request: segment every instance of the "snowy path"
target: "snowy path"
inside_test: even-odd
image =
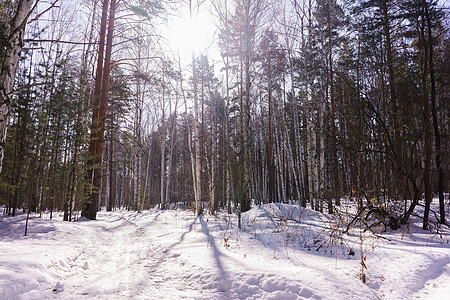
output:
[[[145,216],[134,213],[126,213],[119,218],[104,220],[108,222],[96,227],[94,232],[99,233],[98,238],[89,237],[96,244],[93,249],[86,247],[74,262],[76,266],[71,266],[72,272],[61,283],[63,291],[57,296],[70,299],[76,299],[80,297],[106,299],[178,299],[182,298],[197,299],[253,299],[296,299],[301,298],[321,299],[311,289],[299,287],[299,282],[274,274],[265,274],[266,270],[255,269],[249,271],[248,265],[226,256],[219,248],[215,240],[209,233],[208,224],[201,219],[186,218],[178,216],[172,219],[159,220],[161,214],[154,212]],[[109,223],[116,225],[110,227]]]
[[[277,246],[279,234],[270,234],[270,244],[264,244],[253,234],[242,232],[230,226],[225,217],[194,218],[189,211],[147,211],[143,213],[119,211],[113,213],[99,212],[98,220],[73,223],[35,218],[30,221],[30,237],[21,236],[21,221],[0,222],[0,253],[11,254],[0,257],[0,299],[340,299],[439,299],[449,291],[450,257],[445,247],[433,249],[413,248],[409,243],[381,243],[368,260],[368,285],[363,285],[358,278],[359,262],[354,259],[339,259],[337,267],[335,258],[306,251],[294,250]],[[417,253],[404,256],[413,249]],[[418,260],[411,264],[411,257]]]
[[[77,297],[84,296],[88,297],[93,294],[95,298],[101,296],[106,298],[114,296],[127,298],[133,295],[133,291],[137,289],[135,285],[144,279],[145,270],[144,266],[145,260],[152,256],[150,254],[153,249],[149,245],[145,245],[141,239],[142,232],[132,220],[122,218],[106,220],[108,227],[96,226],[95,235],[89,237],[92,247],[86,244],[79,257],[74,260],[75,266],[71,266],[71,273],[60,283],[63,285],[65,292],[64,296],[73,295]]]

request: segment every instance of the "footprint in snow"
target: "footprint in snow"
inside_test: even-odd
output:
[[[59,280],[55,286],[52,291],[55,293],[63,292],[64,291],[64,287],[62,283],[61,285],[61,281],[60,283]]]

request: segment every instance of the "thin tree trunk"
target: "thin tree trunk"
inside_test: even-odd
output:
[[[110,166],[109,175],[109,199],[107,207],[107,211],[112,211],[116,204],[115,202],[116,200],[116,171],[117,173],[116,167],[114,151],[115,151],[115,130],[114,126],[115,126],[114,122],[115,116],[114,118],[114,114],[111,119],[111,132],[109,150],[109,168]]]
[[[329,74],[330,99],[330,103],[331,109],[330,108],[331,120],[330,119],[331,127],[331,165],[332,187],[333,185],[332,194],[329,196],[335,198],[335,203],[338,207],[340,204],[340,182],[338,166],[337,153],[336,127],[335,120],[335,99],[334,76],[333,64],[332,49],[332,43],[331,12],[332,5],[329,5],[328,16],[329,20],[328,32],[329,36],[328,47]],[[328,213],[333,214],[333,206],[330,198],[329,203]]]
[[[160,205],[162,210],[165,210],[166,208],[165,188],[166,168],[166,129],[164,117],[164,111],[163,113],[163,118],[162,122],[163,122],[161,129],[161,162],[160,183]]]
[[[192,53],[192,61],[194,100],[194,139],[195,153],[195,157],[191,156],[191,162],[192,168],[194,189],[195,207],[195,214],[198,216],[202,214],[201,193],[201,171],[200,138],[200,123],[198,119],[199,117],[198,91],[197,84],[197,71],[196,62],[194,53]]]
[[[431,169],[431,153],[432,149],[431,144],[430,113],[430,108],[428,98],[428,90],[427,85],[429,56],[428,49],[425,39],[425,20],[422,15],[422,26],[420,34],[420,38],[423,46],[422,89],[423,113],[424,142],[424,175],[423,175],[425,194],[425,206],[423,222],[423,229],[428,231],[429,225],[429,217],[430,207],[432,200],[432,190],[430,177]],[[422,8],[422,13],[424,13],[425,7]]]
[[[173,116],[172,127],[171,137],[168,154],[167,173],[167,177],[165,191],[165,201],[166,205],[170,203],[171,202],[170,195],[171,188],[172,184],[172,174],[173,170],[172,166],[173,162],[173,155],[175,146],[176,132],[177,125],[176,124],[176,109],[175,111],[175,115]]]
[[[309,184],[310,184],[309,188],[311,204],[311,209],[317,210],[316,204],[318,200],[318,195],[319,187],[318,189],[319,181],[318,163],[317,156],[317,133],[316,135],[317,128],[312,121],[316,114],[311,110],[307,113],[309,114],[308,124],[309,122],[308,128],[308,132],[309,154],[309,166],[310,164],[309,171],[310,171],[309,178]]]
[[[429,8],[425,0],[422,1],[424,8],[425,17],[427,24],[428,45],[429,49],[428,58],[430,79],[431,83],[431,89],[430,93],[431,101],[431,111],[432,115],[433,125],[435,140],[435,150],[436,152],[435,157],[436,165],[438,172],[438,191],[439,195],[440,217],[440,224],[446,224],[445,215],[444,190],[444,172],[442,163],[441,158],[441,135],[439,129],[437,114],[436,103],[436,81],[434,71],[434,48],[431,24],[429,13]]]
[[[210,109],[211,113],[211,141],[212,145],[211,152],[211,167],[210,190],[210,213],[214,215],[217,209],[216,196],[215,198],[216,190],[216,159],[217,153],[216,130],[216,126],[215,107],[216,99],[213,100],[215,101],[211,101],[213,104]]]
[[[252,170],[251,157],[251,149],[252,145],[251,140],[251,115],[250,111],[251,101],[251,75],[250,71],[251,63],[251,43],[250,38],[247,33],[245,40],[244,61],[243,68],[244,66],[245,90],[245,97],[243,97],[243,109],[240,114],[243,114],[243,142],[242,146],[244,161],[244,178],[243,193],[241,201],[241,211],[243,212],[248,211],[251,207],[251,174]],[[250,8],[246,4],[246,16],[250,16]],[[250,23],[249,19],[245,22]],[[250,24],[246,24],[249,28]]]
[[[394,67],[394,58],[391,39],[390,19],[388,10],[387,1],[381,1],[381,11],[383,18],[383,29],[385,37],[386,62],[388,71],[389,89],[390,98],[389,102],[392,108],[393,133],[394,137],[391,151],[393,154],[393,158],[398,170],[400,170],[400,173],[404,173],[403,146],[400,131],[403,127],[399,119],[399,106],[397,96],[396,83],[396,79]],[[406,178],[398,180],[397,187],[397,191],[402,187],[406,185]],[[397,197],[398,196],[402,197],[401,192],[397,192]]]
[[[231,207],[231,177],[230,154],[230,140],[229,109],[229,96],[230,98],[229,91],[229,57],[227,51],[226,62],[226,115],[225,113],[226,121],[226,142],[225,140],[226,146],[226,194],[227,210],[228,214],[232,214]]]

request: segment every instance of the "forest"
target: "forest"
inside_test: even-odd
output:
[[[277,0],[184,0],[75,0],[1,0],[0,5],[0,202],[6,214],[14,216],[20,211],[37,214],[63,212],[64,221],[73,221],[81,216],[94,219],[101,208],[107,211],[122,209],[139,212],[157,207],[161,209],[190,208],[197,215],[225,211],[239,216],[254,206],[269,203],[295,204],[328,214],[337,214],[342,201],[353,201],[360,212],[371,213],[385,226],[395,229],[406,223],[419,207],[424,230],[444,225],[449,187],[450,39],[448,2],[428,0]],[[191,48],[185,57],[174,49],[167,33],[174,18],[196,19],[201,13],[210,17],[203,26],[212,28],[213,36],[203,37],[201,32],[189,33],[212,43],[203,49]],[[431,209],[433,198],[438,199],[438,210]]]

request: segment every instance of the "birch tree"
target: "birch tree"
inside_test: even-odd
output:
[[[7,131],[8,122],[10,113],[11,99],[14,86],[14,80],[16,75],[16,71],[18,63],[24,43],[25,28],[29,17],[33,9],[37,6],[38,0],[18,0],[14,2],[13,17],[10,24],[8,32],[8,36],[6,40],[5,51],[0,72],[0,175],[2,171],[2,164],[4,157],[4,153]]]

